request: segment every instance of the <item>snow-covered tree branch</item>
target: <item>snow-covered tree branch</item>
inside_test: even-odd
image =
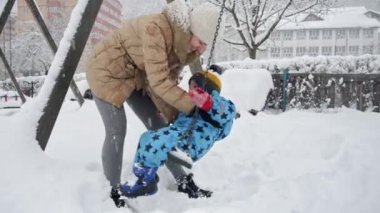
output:
[[[291,20],[291,17],[295,16],[301,13],[310,13],[312,12],[317,14],[325,11],[336,3],[336,0],[242,0],[238,1],[232,0],[226,0],[225,10],[227,23],[227,31],[235,31],[235,33],[227,33],[231,36],[223,39],[228,43],[239,46],[244,45],[250,58],[256,58],[256,52],[263,43],[269,39],[271,34],[276,28],[282,20],[287,19]],[[222,5],[223,0],[207,0],[207,1],[217,5]]]

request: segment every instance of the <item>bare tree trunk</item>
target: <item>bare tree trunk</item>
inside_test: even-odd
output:
[[[249,50],[248,48],[249,57],[252,59],[256,59],[257,49],[258,48],[250,48]]]

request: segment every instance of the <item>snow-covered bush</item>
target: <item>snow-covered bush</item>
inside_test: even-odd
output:
[[[370,55],[366,55],[358,56],[325,56],[311,57],[307,56],[291,58],[277,59],[256,60],[248,59],[242,61],[238,61],[224,62],[220,64],[227,68],[235,68],[246,69],[259,68],[266,69],[272,73],[279,73],[282,69],[288,68],[290,73],[362,73],[380,73],[380,55]]]
[[[248,59],[241,61],[224,62],[220,64],[228,69],[255,69],[259,68],[268,70],[272,75],[274,84],[274,88],[269,97],[268,107],[278,109],[284,108],[283,104],[286,104],[286,108],[299,108],[303,109],[314,108],[341,107],[342,106],[364,110],[379,111],[380,99],[380,55],[365,55],[361,56],[328,56],[309,57],[307,56],[289,59],[280,59],[256,60]],[[284,94],[284,79],[283,70],[289,69],[289,78],[287,81]]]

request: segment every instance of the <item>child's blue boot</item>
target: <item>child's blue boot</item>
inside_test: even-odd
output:
[[[135,198],[141,196],[151,195],[157,192],[158,189],[157,184],[159,180],[159,179],[156,173],[157,173],[158,168],[157,167],[151,168],[139,166],[135,165],[133,168],[133,172],[136,176],[138,179],[134,185],[128,185],[128,183],[123,184],[120,188],[120,190],[123,196],[130,198]]]

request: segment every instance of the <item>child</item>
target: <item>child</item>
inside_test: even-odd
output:
[[[189,94],[197,107],[190,116],[181,112],[171,126],[159,129],[155,131],[148,131],[142,134],[139,143],[135,157],[135,163],[133,168],[133,172],[138,178],[137,182],[132,186],[127,183],[121,186],[120,190],[124,196],[132,198],[135,197],[154,194],[157,190],[158,175],[156,174],[159,167],[163,165],[168,158],[168,152],[178,149],[186,153],[193,161],[197,161],[209,151],[216,141],[221,140],[227,136],[230,132],[235,114],[235,107],[233,103],[220,95],[221,86],[221,82],[217,76],[210,72],[201,71],[193,75],[189,81]],[[189,197],[197,198],[197,192],[189,193]],[[182,181],[192,181],[190,176]],[[211,195],[211,191],[210,194],[198,193],[208,197]],[[179,191],[183,192],[183,190],[179,184]]]

